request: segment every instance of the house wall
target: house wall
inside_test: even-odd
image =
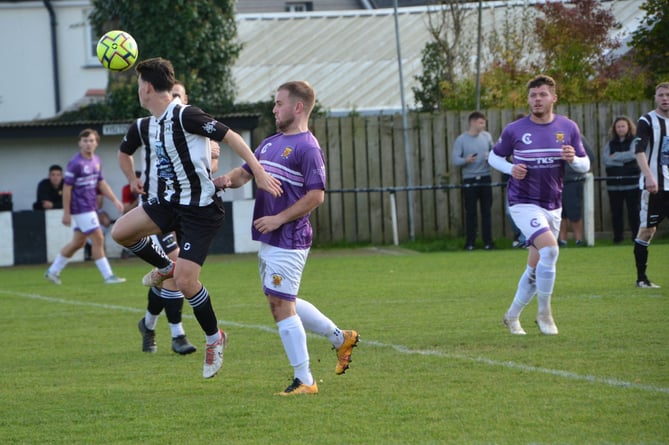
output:
[[[280,12],[286,12],[285,6],[289,3],[305,3],[308,1],[312,3],[314,11],[350,10],[361,8],[361,0],[237,0],[235,4],[236,11],[239,13],[257,13]]]
[[[50,16],[42,1],[0,4],[0,41],[4,43],[0,49],[0,58],[3,62],[2,79],[0,83],[0,122],[21,121],[53,117],[57,112],[56,105],[51,36]],[[90,8],[90,1],[52,1],[56,17],[56,32],[58,44],[58,61],[61,110],[82,99],[87,89],[105,89],[107,85],[107,73],[95,59],[89,56],[90,37],[85,14]]]
[[[0,266],[38,263],[53,260],[58,252],[71,238],[71,228],[63,226],[59,221],[63,211],[33,212],[32,205],[36,199],[37,184],[48,175],[48,169],[51,164],[60,164],[64,169],[72,156],[79,151],[76,132],[70,136],[45,138],[37,135],[33,138],[0,139],[0,193],[12,193],[12,212],[0,210]],[[223,197],[227,210],[226,223],[212,247],[214,253],[240,253],[257,251],[257,244],[250,239],[250,224],[252,217],[253,190],[252,182],[239,189],[226,191]],[[118,165],[117,154],[122,134],[103,134],[96,153],[100,158],[105,179],[120,200],[122,188],[127,182]],[[223,173],[242,164],[242,160],[226,144],[221,144],[221,152],[219,160],[219,173]],[[107,235],[106,242],[107,255],[111,258],[119,257],[121,248]],[[109,200],[105,199],[103,208],[114,221],[121,215]],[[251,133],[247,130],[239,130],[243,138],[251,146]],[[134,157],[137,169],[142,169],[141,153],[137,152]],[[73,260],[80,261],[84,258],[80,252]]]
[[[36,198],[36,190],[38,182],[48,176],[48,169],[51,164],[60,164],[64,169],[72,156],[79,151],[77,144],[77,133],[69,137],[55,137],[46,140],[40,137],[21,139],[1,139],[0,144],[0,192],[12,192],[13,211],[31,210]],[[102,162],[103,175],[120,200],[121,190],[127,182],[118,165],[117,154],[122,135],[103,135],[96,151]],[[241,159],[226,145],[222,144],[219,162],[220,174],[241,164]],[[252,197],[252,190],[248,184],[244,189],[226,191],[223,200],[230,201],[238,199],[247,199]],[[105,199],[104,208],[114,220],[119,215],[113,204]],[[141,170],[142,162],[138,151],[134,156],[136,167]],[[249,131],[240,131],[247,143],[251,144]]]

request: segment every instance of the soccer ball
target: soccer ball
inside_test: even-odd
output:
[[[119,30],[112,30],[104,34],[98,42],[96,48],[98,59],[105,68],[111,71],[123,71],[128,69],[133,66],[137,59],[138,55],[138,48],[135,40],[129,33]]]

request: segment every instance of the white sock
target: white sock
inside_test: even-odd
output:
[[[312,385],[314,381],[309,368],[309,356],[307,347],[306,334],[301,319],[296,315],[277,322],[278,331],[284,347],[284,349],[291,365],[294,369],[294,377],[300,379],[305,385]]]
[[[215,334],[211,335],[205,335],[206,340],[206,344],[210,345],[215,343],[222,339],[222,335],[219,329]]]
[[[160,314],[156,315],[152,314],[147,310],[147,311],[144,318],[144,323],[147,329],[151,330],[155,330],[156,325]]]
[[[556,275],[556,265],[559,254],[559,248],[556,246],[549,246],[539,250],[540,259],[537,265],[536,274],[536,283],[538,299],[538,314],[551,314],[551,306],[550,302],[553,291]]]
[[[59,275],[60,273],[65,267],[70,259],[70,258],[65,257],[60,254],[59,253],[49,268],[48,271],[53,274]]]
[[[516,293],[513,301],[506,314],[507,318],[511,319],[518,318],[523,310],[531,301],[536,291],[535,270],[528,265],[526,268],[519,281]]]
[[[181,322],[176,324],[170,323],[169,324],[172,338],[175,338],[182,335],[185,335],[185,332],[183,328],[183,324]]]
[[[344,339],[341,330],[327,317],[318,310],[314,305],[307,301],[297,297],[296,302],[296,310],[297,314],[300,318],[305,329],[318,335],[328,338],[333,345],[337,348],[343,344]]]
[[[106,279],[113,275],[112,269],[106,256],[103,257],[95,261],[95,264],[100,272],[104,279]]]

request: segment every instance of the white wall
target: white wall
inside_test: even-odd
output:
[[[53,117],[56,113],[50,16],[42,0],[33,2],[0,3],[0,40],[2,44],[0,54],[3,61],[2,80],[0,84],[0,122],[22,121]],[[91,59],[87,45],[90,41],[86,12],[90,7],[90,1],[52,1],[56,16],[60,80],[61,109],[65,109],[85,96],[86,90],[95,88],[106,89],[108,74],[95,59]]]
[[[5,211],[0,213],[0,266],[8,266],[14,264],[13,225],[12,220],[12,213]]]
[[[71,157],[79,151],[77,144],[77,133],[71,137],[46,139],[42,138],[13,140],[0,140],[0,192],[12,192],[13,211],[31,210],[36,197],[37,183],[48,176],[48,169],[51,164],[58,164],[65,168]],[[118,165],[117,155],[119,145],[122,139],[122,135],[103,135],[95,153],[101,158],[103,175],[119,199],[123,187],[127,182]],[[213,176],[224,174],[232,168],[242,164],[241,159],[226,145],[222,143],[219,164],[219,172]],[[252,198],[252,187],[250,182],[243,189],[227,191],[222,197],[226,201]],[[114,206],[105,198],[104,208],[114,220],[119,216]],[[242,135],[248,144],[250,143],[250,131],[241,131]],[[141,168],[142,164],[139,152],[135,154],[136,167]]]

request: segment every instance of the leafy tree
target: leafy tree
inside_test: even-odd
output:
[[[536,32],[542,52],[543,64],[539,68],[556,79],[561,93],[572,102],[579,102],[599,99],[597,90],[591,80],[608,65],[605,54],[619,47],[620,43],[609,36],[609,31],[620,27],[611,12],[603,8],[597,0],[580,0],[569,7],[559,2],[548,2],[537,5],[537,9],[545,15],[536,19]]]
[[[139,47],[139,60],[155,57],[164,57],[173,63],[176,76],[186,85],[192,101],[211,113],[223,113],[232,108],[235,88],[231,70],[241,51],[241,45],[236,41],[237,29],[234,17],[234,0],[154,0],[150,1],[122,0],[92,0],[93,9],[90,19],[99,36],[110,29],[122,29],[133,35]],[[107,103],[86,112],[100,115],[104,118],[129,118],[145,115],[146,111],[141,109],[137,100],[134,70],[121,73],[111,73],[109,79]]]
[[[653,90],[654,85],[663,81],[669,81],[669,47],[669,2],[665,0],[647,0],[640,8],[646,12],[642,24],[632,35],[632,45],[634,49],[634,60],[641,66],[645,68],[650,77],[648,85]]]
[[[493,14],[494,23],[491,30],[487,34],[485,42],[488,56],[483,63],[488,67],[481,75],[481,100],[482,108],[497,107],[520,108],[526,106],[527,100],[524,90],[518,86],[523,85],[536,71],[536,54],[538,47],[532,28],[524,25],[532,22],[536,17],[536,11],[531,8],[505,8],[503,18],[499,24]]]
[[[485,32],[481,79],[481,107],[517,108],[526,106],[526,96],[522,85],[539,71],[553,76],[557,81],[562,99],[567,102],[587,102],[603,100],[637,100],[646,97],[639,85],[646,85],[649,74],[628,55],[615,55],[621,43],[610,36],[610,31],[621,27],[604,3],[596,0],[580,0],[567,3],[549,2],[531,7],[506,7],[503,20],[496,20],[492,27]],[[458,34],[457,42],[476,42],[476,27],[469,21],[454,27],[445,20],[449,18],[443,15],[429,25],[433,38],[423,49],[423,75],[415,77],[420,83],[420,88],[414,88],[414,95],[424,110],[459,109],[474,109],[474,78],[466,63],[458,66],[462,61],[456,55],[471,55],[470,47],[462,51],[453,46]],[[658,15],[659,4],[666,10],[669,4],[666,0],[647,0],[657,5],[650,13]],[[656,42],[651,48],[659,48],[659,60],[666,60],[666,49]],[[458,1],[451,0],[451,7],[456,9]],[[451,34],[441,32],[452,28]],[[444,42],[443,35],[452,37]],[[662,26],[665,33],[669,26]],[[663,34],[665,42],[669,37]]]
[[[466,18],[472,12],[464,8],[459,0],[438,0],[434,2],[439,6],[431,11],[428,15],[428,30],[432,37],[432,41],[427,43],[422,52],[423,74],[415,77],[420,84],[420,88],[413,88],[414,96],[421,104],[422,111],[431,111],[449,108],[444,102],[449,100],[454,92],[460,89],[457,85],[457,79],[465,73],[470,73],[469,59],[472,43],[465,38],[464,31]]]

